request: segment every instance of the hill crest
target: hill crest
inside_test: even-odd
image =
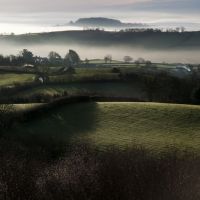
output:
[[[70,22],[70,25],[81,26],[99,27],[127,27],[127,28],[139,26],[143,27],[148,25],[137,23],[124,23],[119,20],[109,18],[101,17],[93,17],[89,18],[80,18],[76,21],[74,22]]]

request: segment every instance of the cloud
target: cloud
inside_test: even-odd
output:
[[[0,0],[0,22],[17,22],[21,21],[31,23],[45,23],[50,22],[55,24],[64,23],[69,20],[75,20],[78,18],[83,17],[102,16],[124,20],[134,21],[138,22],[149,21],[156,21],[156,19],[163,20],[176,20],[182,18],[187,21],[199,21],[200,0],[71,0],[25,0]]]
[[[103,0],[99,1],[93,0],[75,0],[71,1],[63,0],[33,0],[35,1],[27,0],[0,0],[0,6],[1,4],[0,11],[3,12],[14,12],[12,11],[19,12],[45,12],[72,11],[76,11],[87,12],[87,10],[99,10],[104,9],[107,7],[113,7],[118,6],[122,4],[122,0],[114,0],[116,1],[110,0]],[[123,4],[128,5],[140,4],[141,3],[152,1],[153,0],[123,0]]]
[[[186,12],[199,12],[200,6],[200,1],[198,0],[158,0],[151,0],[153,1],[143,2],[138,2],[134,4],[125,4],[121,5],[121,8],[125,10],[132,10],[143,11],[147,11],[152,12],[150,11],[157,12],[167,12],[171,13],[182,12],[188,13]]]

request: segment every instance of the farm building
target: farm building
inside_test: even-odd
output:
[[[23,67],[27,70],[34,70],[35,69],[35,65],[31,64],[24,64]]]

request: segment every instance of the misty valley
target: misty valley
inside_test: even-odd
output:
[[[0,37],[0,187],[0,200],[60,200],[64,199],[77,200],[117,200],[121,199],[134,200],[200,200],[200,194],[199,186],[200,182],[200,85],[200,30],[189,30],[181,25],[189,22],[180,22],[177,27],[156,27],[146,22],[124,22],[119,20],[103,17],[79,18],[66,24],[57,25],[58,29],[22,33],[14,32],[10,34],[2,33]],[[66,3],[60,0],[61,5],[53,4],[55,9]],[[153,1],[146,1],[146,6],[152,3],[152,9],[155,5]],[[138,6],[140,1],[136,1],[133,5]],[[126,5],[120,5],[123,9],[127,9]],[[49,10],[51,4],[45,4]],[[64,28],[70,25],[70,30]],[[118,0],[115,8],[119,7]],[[181,5],[177,3],[174,8]]]
[[[199,40],[200,32],[183,32],[181,33],[176,31],[170,32],[162,32],[159,30],[148,30],[129,29],[126,31],[120,32],[109,32],[98,30],[74,31],[33,34],[0,36],[0,49],[3,55],[17,54],[22,49],[26,48],[32,51],[36,56],[47,56],[50,51],[55,51],[64,56],[68,48],[69,49],[73,49],[79,52],[81,59],[103,59],[106,54],[112,54],[113,59],[122,61],[124,56],[128,55],[134,58],[135,60],[142,57],[153,62],[157,62],[196,64],[200,63],[199,56],[200,42]]]

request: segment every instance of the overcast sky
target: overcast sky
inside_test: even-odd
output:
[[[63,11],[70,12],[68,11],[86,12],[89,10],[95,10],[97,11],[106,9],[108,10],[113,9],[113,12],[116,12],[122,9],[121,11],[130,10],[138,10],[142,11],[148,9],[146,10],[163,11],[174,12],[178,11],[179,12],[183,12],[187,11],[191,12],[195,11],[196,13],[200,8],[200,0],[97,0],[99,1],[93,0],[36,0],[0,0],[0,11],[3,12],[54,12]]]
[[[154,21],[158,20],[168,21],[166,20],[173,21],[180,20],[190,22],[197,22],[200,20],[199,16],[200,4],[200,0],[97,0],[38,0],[0,0],[0,23],[6,23],[12,21],[14,22],[22,20],[30,22],[40,22],[45,23],[47,19],[53,23],[63,23],[65,19],[70,19],[74,20],[80,17],[85,16],[89,17],[96,16],[101,16],[110,17],[127,21],[141,22],[150,20]],[[44,17],[46,14],[46,18]],[[60,19],[64,19],[63,21]]]

